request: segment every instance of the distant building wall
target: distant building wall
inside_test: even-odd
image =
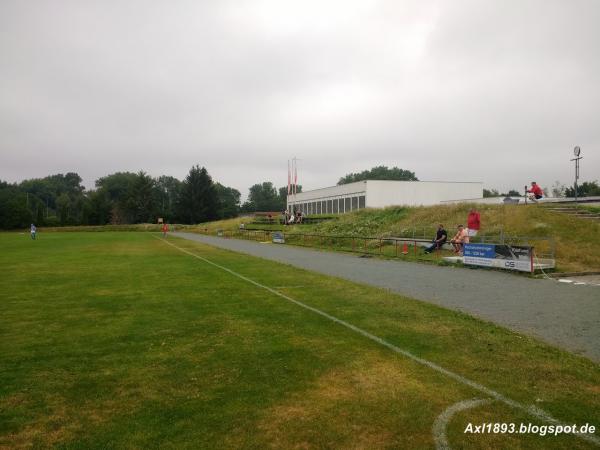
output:
[[[425,206],[438,204],[443,201],[454,200],[464,200],[481,198],[483,195],[483,183],[473,182],[428,182],[373,180],[367,180],[367,197],[366,201],[367,207],[371,207],[378,208],[395,205],[402,206]]]
[[[294,210],[300,210],[309,215],[318,214],[339,214],[366,207],[366,197],[367,181],[361,181],[342,185],[329,187],[315,190],[302,192],[297,194],[288,196],[288,208],[290,211]]]
[[[378,208],[390,206],[419,206],[434,205],[444,201],[452,201],[469,200],[481,198],[483,194],[483,183],[477,182],[428,182],[377,180],[368,180],[338,186],[334,186],[300,193],[288,196],[288,210],[300,210],[307,214],[338,214],[368,207]]]

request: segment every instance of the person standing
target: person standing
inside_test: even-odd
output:
[[[30,232],[32,240],[36,240],[36,234],[37,230],[35,225],[32,223],[30,228]]]
[[[469,237],[473,237],[477,235],[480,229],[481,225],[480,213],[474,208],[472,208],[469,213],[467,220],[467,233]]]
[[[164,223],[162,227],[163,237],[166,238],[169,230],[168,225],[167,223]]]

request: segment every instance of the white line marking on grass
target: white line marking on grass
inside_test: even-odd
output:
[[[451,448],[448,442],[446,432],[447,425],[454,414],[469,409],[491,402],[489,399],[471,399],[455,403],[442,412],[436,419],[433,426],[433,434],[435,445],[437,450],[450,450]]]
[[[554,418],[549,414],[534,405],[527,406],[511,399],[498,392],[444,368],[435,363],[417,356],[412,353],[397,346],[352,324],[292,298],[274,289],[253,280],[226,267],[222,266],[203,257],[191,252],[157,236],[151,235],[157,239],[162,241],[178,250],[226,272],[251,284],[256,286],[314,313],[326,318],[363,336],[391,350],[433,370],[505,404],[513,408],[521,410],[541,420],[554,425],[568,426],[567,424]],[[600,446],[600,438],[589,434],[575,434],[575,436]]]

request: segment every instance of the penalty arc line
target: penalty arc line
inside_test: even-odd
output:
[[[555,425],[568,426],[567,424],[556,419],[541,409],[533,405],[527,406],[487,387],[451,371],[435,363],[420,357],[358,327],[350,323],[329,314],[314,307],[308,305],[234,271],[178,246],[162,238],[152,235],[155,238],[171,246],[180,251],[228,273],[253,285],[269,292],[294,304],[328,319],[369,339],[417,363],[433,370],[505,404],[515,409],[521,410],[545,422]],[[600,438],[593,435],[572,433],[577,437],[600,446]]]
[[[436,450],[450,450],[451,448],[448,442],[446,431],[448,423],[455,413],[486,404],[492,401],[489,399],[472,399],[455,403],[442,412],[436,419],[433,426],[433,434],[436,447]]]

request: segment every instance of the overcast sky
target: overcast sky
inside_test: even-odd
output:
[[[299,183],[309,189],[333,185],[344,174],[382,164],[413,170],[421,180],[483,181],[488,188],[519,188],[533,179],[550,188],[555,180],[572,184],[572,147],[582,147],[581,177],[585,180],[600,179],[600,1],[560,0],[449,1],[259,0],[246,1],[4,0],[0,1],[0,179],[11,181],[73,171],[80,174],[89,188],[98,177],[117,171],[145,171],[154,176],[165,174],[183,178],[194,163],[206,166],[215,180],[246,193],[249,185],[266,180],[285,186],[287,159],[299,157]]]

